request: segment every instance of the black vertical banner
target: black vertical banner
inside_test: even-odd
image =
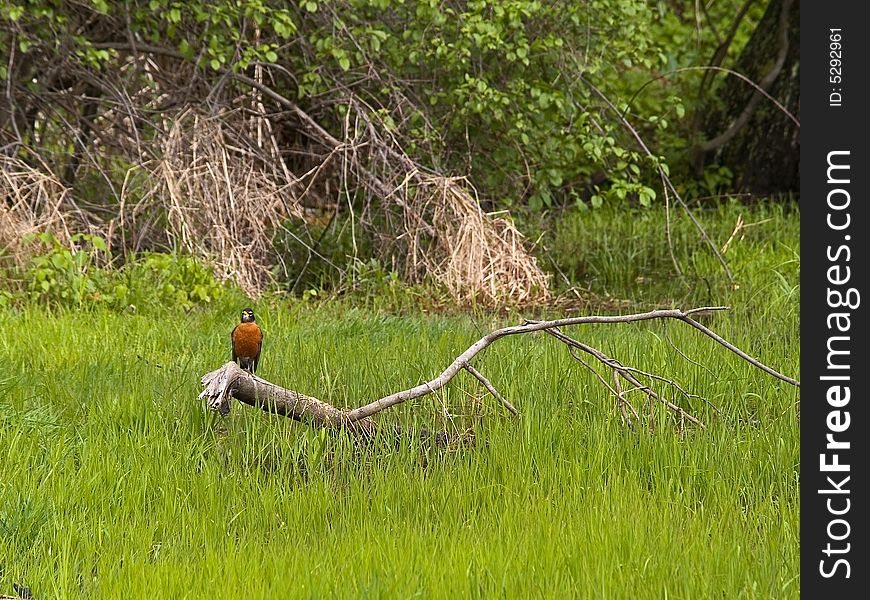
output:
[[[870,592],[870,533],[867,529],[868,495],[868,402],[870,398],[870,344],[865,325],[870,296],[866,283],[870,268],[868,200],[870,169],[868,162],[870,106],[866,80],[870,64],[870,27],[864,3],[841,0],[824,2],[801,2],[801,115],[801,372],[801,595],[810,598],[866,598]]]

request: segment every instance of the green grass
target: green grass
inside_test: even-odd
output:
[[[605,206],[598,210],[574,211],[555,220],[555,227],[547,227],[548,233],[542,237],[543,243],[570,282],[599,296],[643,302],[659,303],[668,298],[683,302],[719,302],[730,286],[721,266],[697,229],[679,208],[671,210],[670,245],[663,208],[626,210],[622,207]],[[799,217],[796,204],[760,203],[750,208],[734,201],[705,208],[694,207],[692,211],[716,246],[721,249],[728,244],[724,256],[736,280],[760,294],[765,284],[780,284],[784,276],[790,286],[796,286],[799,263]],[[740,217],[745,227],[728,243]],[[558,275],[553,279],[557,284],[564,285],[562,277]],[[546,257],[541,264],[552,265]],[[674,258],[679,266],[680,272],[674,267]]]
[[[385,443],[368,448],[238,404],[227,419],[210,413],[197,398],[199,376],[228,360],[228,334],[242,306],[229,302],[205,311],[119,315],[107,311],[67,312],[30,307],[0,311],[0,593],[11,593],[13,581],[30,587],[37,598],[323,598],[569,597],[588,598],[799,598],[799,391],[761,373],[681,323],[577,327],[570,333],[635,367],[667,375],[720,407],[721,418],[699,400],[692,407],[710,426],[681,430],[659,411],[655,432],[624,428],[603,387],[547,335],[501,339],[475,363],[524,414],[513,420],[467,376],[461,375],[442,392],[378,415],[381,421],[451,428],[474,425],[479,443],[473,449],[447,453],[423,450],[408,439],[398,449]],[[254,306],[267,334],[260,374],[267,379],[343,406],[354,406],[433,376],[478,337],[500,324],[521,322],[522,316],[392,314],[342,301],[319,304],[271,300]],[[716,303],[733,303],[735,311],[712,318],[709,325],[789,376],[799,373],[797,215],[779,213],[728,252],[741,287],[715,289]],[[593,244],[585,266],[621,260],[614,245],[606,257]],[[444,405],[456,418],[453,424],[443,416]],[[680,357],[675,346],[705,370]],[[622,258],[624,272],[636,268]]]

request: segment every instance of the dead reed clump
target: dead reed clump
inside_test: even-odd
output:
[[[424,249],[413,240],[422,239],[417,230],[422,220],[419,214],[406,220],[407,234],[412,242],[409,249],[416,263],[423,266],[427,275],[446,288],[458,303],[480,302],[488,306],[502,306],[506,304],[521,306],[547,301],[550,297],[548,277],[537,264],[536,258],[527,251],[521,234],[510,220],[485,214],[476,199],[469,193],[465,179],[430,176],[420,179],[415,207],[422,214],[431,214],[432,235],[428,248]]]
[[[24,267],[39,247],[36,243],[29,241],[29,234],[45,232],[53,234],[62,244],[69,244],[71,236],[65,197],[69,191],[45,165],[40,171],[17,158],[0,155],[0,222],[0,254],[5,266]]]
[[[274,278],[272,267],[280,260],[273,248],[274,235],[288,219],[300,218],[302,213],[292,188],[298,183],[292,174],[276,167],[277,161],[263,159],[260,149],[252,145],[239,130],[232,127],[232,119],[226,115],[207,117],[188,111],[177,118],[161,144],[161,159],[150,168],[154,187],[148,195],[165,208],[170,239],[180,248],[210,261],[221,276],[233,279],[251,298],[260,295]]]
[[[402,140],[365,105],[351,100],[342,143],[333,138],[322,137],[321,142],[341,153],[340,161],[352,180],[339,183],[346,188],[364,190],[368,199],[360,213],[360,221],[380,243],[375,250],[385,260],[401,268],[407,281],[431,280],[445,288],[456,303],[462,305],[477,303],[493,308],[536,304],[550,299],[549,278],[538,265],[536,259],[527,248],[523,237],[510,220],[487,214],[482,210],[466,177],[448,177],[425,168],[406,153]],[[370,216],[379,212],[380,218]]]

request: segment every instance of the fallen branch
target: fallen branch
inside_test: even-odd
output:
[[[198,397],[206,398],[208,406],[224,415],[230,412],[230,398],[234,397],[241,402],[261,409],[265,412],[285,416],[314,427],[336,430],[344,429],[361,438],[372,440],[379,430],[378,424],[370,418],[351,421],[347,418],[347,412],[311,396],[281,387],[241,369],[235,362],[228,362],[218,369],[202,376],[204,389]],[[433,441],[441,448],[462,445],[469,446],[474,444],[473,432],[454,433],[443,431],[433,432],[427,429],[422,429],[417,433],[422,441]],[[403,433],[402,427],[395,426],[390,430],[396,438]]]
[[[625,420],[631,422],[629,411],[636,421],[640,417],[626,395],[637,390],[646,395],[650,404],[650,418],[655,403],[659,403],[679,417],[702,427],[706,426],[699,418],[654,391],[640,380],[639,376],[673,385],[687,398],[694,397],[675,383],[663,377],[628,367],[593,347],[573,339],[562,333],[561,328],[573,325],[600,323],[626,323],[658,319],[673,319],[685,322],[759,369],[791,385],[799,386],[800,382],[777,371],[752,357],[697,321],[695,315],[725,310],[729,307],[702,307],[685,311],[676,309],[655,310],[643,313],[613,316],[586,316],[546,321],[528,321],[522,325],[500,328],[481,338],[460,355],[437,377],[414,387],[388,395],[356,409],[348,410],[335,407],[319,399],[281,387],[240,369],[235,363],[230,362],[202,377],[203,391],[199,397],[206,399],[210,408],[225,414],[230,410],[230,397],[268,412],[289,417],[316,427],[345,430],[364,437],[372,437],[379,428],[371,416],[395,405],[430,394],[445,386],[461,369],[470,372],[511,414],[518,415],[517,409],[501,396],[489,380],[470,364],[472,359],[497,340],[507,336],[544,331],[566,345],[573,356],[593,372],[617,398],[617,405]],[[585,352],[613,371],[614,386],[609,385],[596,370],[574,353],[575,349]],[[449,445],[459,438],[460,443],[473,442],[473,436],[467,433],[457,435],[440,432],[433,435],[439,446]],[[620,378],[632,385],[630,389],[622,390]],[[422,438],[433,437],[431,432],[421,431]]]

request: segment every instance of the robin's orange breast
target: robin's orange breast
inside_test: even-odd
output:
[[[256,323],[239,323],[233,332],[232,338],[234,351],[237,356],[248,359],[253,358],[258,354],[263,336],[262,332]]]

